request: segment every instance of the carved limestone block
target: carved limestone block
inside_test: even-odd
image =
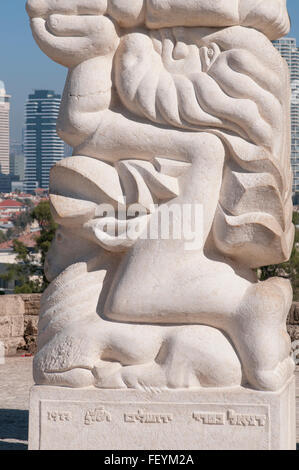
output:
[[[33,35],[40,48],[53,60],[69,69],[57,128],[60,136],[74,148],[74,156],[61,161],[52,169],[50,191],[52,211],[59,228],[47,258],[45,270],[51,284],[43,296],[40,319],[38,351],[34,363],[35,383],[70,387],[127,388],[151,390],[214,387],[246,387],[264,391],[279,391],[293,375],[294,366],[285,322],[293,297],[289,281],[278,278],[259,283],[255,268],[288,260],[293,244],[290,150],[290,91],[288,67],[270,41],[289,32],[289,20],[285,0],[217,0],[28,0],[27,4]]]

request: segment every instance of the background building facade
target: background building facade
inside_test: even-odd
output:
[[[10,171],[10,128],[9,124],[10,114],[10,96],[6,92],[4,82],[0,81],[0,173],[5,175],[9,175]]]
[[[295,197],[295,202],[299,203],[299,49],[297,46],[295,38],[286,37],[272,42],[287,62],[290,70],[290,74],[292,90],[291,113],[291,121],[292,139],[291,156],[292,166],[294,175],[293,186],[293,190]]]
[[[19,177],[20,181],[24,181],[25,173],[25,164],[24,157],[23,144],[19,142],[13,141],[12,141],[10,145],[10,171],[11,175]]]
[[[25,189],[29,192],[34,192],[36,188],[48,189],[49,185],[49,175],[51,167],[57,162],[64,158],[64,152],[65,150],[64,143],[58,136],[56,132],[56,122],[58,117],[61,99],[61,96],[50,90],[35,90],[34,94],[30,94],[25,105],[25,120],[24,143],[25,167]]]

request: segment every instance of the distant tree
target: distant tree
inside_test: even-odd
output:
[[[25,202],[23,203],[31,209],[33,209],[34,205],[33,201],[31,199],[27,199],[27,198],[22,202]]]
[[[32,223],[32,218],[29,210],[26,210],[17,215],[14,215],[12,218],[13,228],[9,228],[7,231],[6,235],[8,240],[12,240],[17,238],[20,234],[24,232],[28,225]]]
[[[0,276],[3,280],[16,280],[17,284],[15,289],[15,293],[40,293],[44,291],[48,284],[48,282],[44,275],[43,268],[45,258],[54,238],[57,227],[52,217],[50,209],[50,205],[48,201],[41,201],[29,214],[29,218],[30,222],[37,221],[40,227],[40,235],[36,237],[36,246],[34,250],[30,250],[21,242],[17,239],[13,240],[13,250],[16,255],[17,264],[9,265],[5,274]]]
[[[48,230],[54,226],[56,226],[51,213],[49,201],[42,201],[35,207],[31,213],[31,216],[33,220],[37,220],[40,226],[43,230]]]
[[[1,279],[8,281],[14,280],[18,283],[15,289],[15,294],[22,293],[41,293],[43,288],[42,281],[40,280],[41,272],[41,266],[36,262],[36,258],[32,252],[21,242],[18,240],[13,240],[13,250],[16,255],[16,263],[9,265],[5,274],[1,275]]]
[[[12,218],[12,221],[17,232],[18,231],[21,233],[25,230],[28,225],[32,223],[32,220],[31,215],[29,211],[24,211],[17,215]]]
[[[293,215],[293,223],[295,226],[299,226],[299,212],[294,212]]]
[[[6,233],[7,240],[11,240],[13,237],[13,230],[12,228],[8,228],[7,232]]]
[[[57,225],[54,221],[51,213],[49,201],[43,201],[37,205],[31,214],[32,219],[37,221],[41,229],[40,236],[36,239],[38,250],[41,255],[41,261],[44,265],[45,258],[53,240],[57,229]]]

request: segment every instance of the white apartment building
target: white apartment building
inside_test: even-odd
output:
[[[9,123],[10,115],[10,96],[6,92],[4,81],[0,81],[0,172],[8,176],[10,172],[10,127]]]
[[[272,42],[274,45],[288,64],[290,71],[290,75],[292,90],[291,113],[292,148],[291,149],[291,159],[294,176],[293,185],[293,191],[298,201],[299,199],[299,47],[297,47],[296,40],[295,38],[286,37]]]

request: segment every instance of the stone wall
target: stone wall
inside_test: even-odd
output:
[[[4,344],[5,351],[6,355],[10,355],[16,352],[17,348],[25,346],[24,333],[24,318],[25,310],[24,303],[21,297],[17,295],[10,295],[6,296],[0,296],[0,339]]]
[[[0,296],[0,341],[4,343],[5,351],[6,355],[15,355],[19,349],[31,353],[36,352],[36,343],[40,302],[41,294],[23,294],[21,295],[12,295]],[[295,302],[292,307],[288,319],[288,331],[293,342],[299,341],[299,302]]]
[[[33,354],[36,350],[36,343],[38,328],[38,324],[40,304],[41,294],[23,294],[21,296],[24,303],[25,310],[24,315],[24,331],[25,349]]]
[[[27,294],[25,295],[10,295],[0,296],[0,341],[4,344],[5,354],[8,356],[16,354],[18,350],[23,350],[34,354],[36,347],[36,340],[40,298],[40,294]]]

